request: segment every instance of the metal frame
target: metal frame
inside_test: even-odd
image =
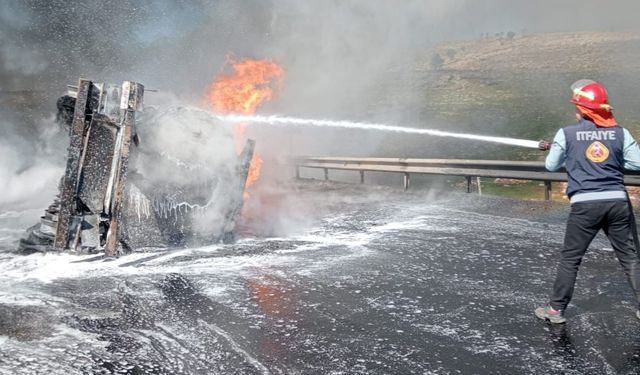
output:
[[[120,108],[121,116],[121,123],[117,135],[120,142],[116,142],[116,150],[114,150],[114,161],[112,170],[111,181],[109,186],[112,190],[108,192],[109,201],[105,201],[105,211],[110,214],[110,221],[104,251],[106,257],[115,257],[117,253],[119,236],[118,233],[122,215],[122,205],[125,187],[131,144],[133,139],[135,123],[135,112],[141,108],[144,91],[144,86],[138,83],[128,81],[124,81],[122,87],[122,92]]]
[[[324,169],[324,179],[329,180],[329,170],[351,170],[360,172],[360,182],[364,183],[364,175],[366,171],[373,172],[403,173],[404,189],[409,190],[411,182],[410,174],[419,174],[460,176],[466,178],[467,186],[467,193],[471,192],[472,177],[483,177],[543,181],[545,186],[545,200],[551,200],[552,182],[567,182],[566,171],[550,172],[546,170],[543,162],[529,161],[479,160],[457,159],[411,159],[389,158],[351,158],[329,157],[301,157],[293,160],[293,164],[296,169],[296,178],[300,178],[300,168]],[[628,172],[625,177],[625,184],[631,186],[640,186],[640,172]]]
[[[82,179],[84,178],[87,146],[94,122],[97,116],[102,116],[112,122],[117,129],[115,146],[108,185],[103,208],[104,220],[108,222],[104,251],[107,257],[116,256],[118,244],[118,234],[131,142],[134,134],[135,120],[135,112],[141,108],[144,88],[140,83],[126,81],[122,84],[119,109],[114,119],[104,115],[99,111],[104,110],[105,100],[105,85],[81,78],[75,94],[76,102],[70,132],[70,142],[65,173],[61,183],[60,194],[60,206],[53,246],[59,250],[76,250],[80,242],[80,234],[83,225],[84,205],[79,197]]]
[[[87,113],[86,112],[91,86],[91,81],[82,79],[79,81],[73,120],[71,125],[70,138],[70,145],[68,149],[68,153],[66,169],[61,183],[60,196],[60,210],[58,216],[56,233],[54,242],[54,246],[59,249],[66,249],[70,240],[70,228],[72,220],[72,216],[76,215],[77,209],[76,195],[82,167],[82,160],[81,160],[86,126],[85,125]]]

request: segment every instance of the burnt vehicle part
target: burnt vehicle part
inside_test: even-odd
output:
[[[164,144],[153,141],[155,134],[162,133],[163,121],[151,107],[151,114],[145,117],[142,111],[144,88],[140,83],[126,81],[120,86],[81,80],[77,87],[71,86],[69,93],[58,100],[58,120],[69,127],[69,144],[66,168],[60,183],[58,197],[46,210],[39,223],[28,229],[27,234],[20,242],[20,250],[24,252],[63,250],[82,253],[104,252],[105,256],[112,257],[124,252],[201,245],[233,240],[236,221],[243,202],[243,193],[255,143],[250,139],[240,155],[219,163],[211,160],[201,163],[197,160],[198,154],[190,154],[184,161],[166,152],[166,143],[172,134],[163,136]],[[163,126],[173,132],[190,133],[181,141],[189,143],[194,139],[205,138],[214,126],[208,122],[196,126],[174,129],[173,123]],[[177,149],[193,147],[213,148],[200,142],[195,145],[177,145]],[[140,141],[140,133],[146,137],[148,145]]]

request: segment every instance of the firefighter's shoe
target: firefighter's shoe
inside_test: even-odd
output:
[[[551,306],[547,305],[547,306],[537,308],[535,311],[535,314],[539,319],[546,320],[552,323],[558,324],[565,323],[567,319],[563,315],[563,311],[553,309]]]

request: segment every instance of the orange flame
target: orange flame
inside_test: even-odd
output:
[[[235,113],[247,115],[254,114],[260,105],[265,101],[271,100],[276,92],[280,90],[282,86],[283,69],[277,64],[268,60],[261,60],[245,59],[237,62],[233,57],[228,57],[222,72],[216,78],[209,91],[209,98],[212,108],[219,113]],[[263,160],[254,153],[245,185],[245,190],[254,184],[259,179]],[[237,151],[241,152],[245,140],[246,124],[239,124],[235,126],[234,135]],[[225,72],[229,66],[231,72]]]

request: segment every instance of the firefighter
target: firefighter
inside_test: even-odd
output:
[[[545,163],[548,171],[557,171],[564,163],[568,176],[567,194],[570,199],[571,207],[556,277],[548,305],[536,309],[535,314],[538,318],[555,323],[566,323],[564,313],[572,297],[578,269],[588,247],[597,233],[601,228],[608,238],[636,297],[636,317],[640,320],[640,259],[637,252],[638,244],[635,221],[628,195],[625,190],[623,169],[640,170],[640,149],[629,131],[618,124],[613,114],[605,87],[599,83],[589,80],[579,80],[572,85],[573,95],[571,101],[576,107],[577,123],[560,129],[551,143],[542,140],[539,146],[540,150],[550,150]]]

